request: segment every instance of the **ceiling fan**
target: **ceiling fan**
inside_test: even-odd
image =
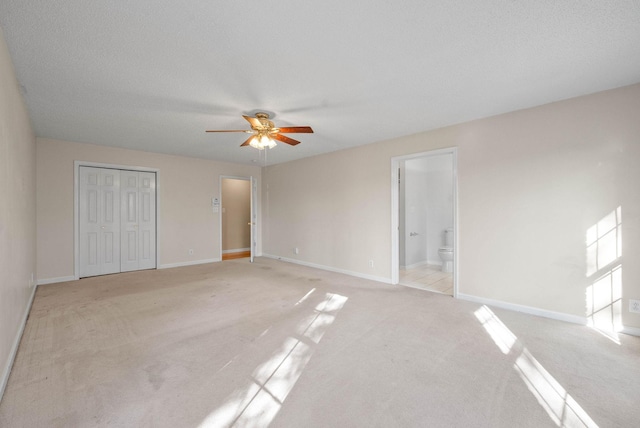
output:
[[[257,112],[254,117],[243,115],[243,118],[249,122],[252,130],[206,130],[206,132],[242,132],[252,134],[241,146],[251,146],[261,150],[267,148],[272,148],[276,146],[276,140],[294,146],[301,142],[283,135],[289,133],[313,133],[312,128],[308,126],[286,127],[275,127],[274,123],[269,118],[269,114],[261,112]]]

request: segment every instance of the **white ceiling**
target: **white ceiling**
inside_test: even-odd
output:
[[[70,0],[1,0],[0,21],[27,102],[36,136],[250,164],[259,157],[256,149],[238,146],[247,138],[244,134],[205,134],[205,129],[248,129],[240,114],[270,111],[277,126],[311,125],[317,133],[292,135],[303,142],[295,148],[282,144],[268,152],[268,164],[277,163],[374,142],[634,83],[640,81],[640,1],[608,0],[591,1],[539,0],[447,0],[330,0],[307,2],[288,0],[214,0],[96,1]]]

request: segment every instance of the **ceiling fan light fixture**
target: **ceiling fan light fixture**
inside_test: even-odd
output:
[[[218,133],[219,132],[242,132],[252,134],[245,142],[241,144],[241,147],[250,146],[260,150],[267,148],[273,148],[277,145],[276,140],[289,145],[294,146],[301,142],[283,134],[292,133],[314,133],[313,129],[309,126],[275,127],[275,124],[269,120],[269,114],[261,112],[257,112],[254,117],[243,115],[243,118],[249,122],[252,130],[207,130],[206,132]]]
[[[250,141],[249,145],[259,150],[263,150],[268,147],[270,149],[276,146],[276,142],[272,139],[266,134],[261,134]]]

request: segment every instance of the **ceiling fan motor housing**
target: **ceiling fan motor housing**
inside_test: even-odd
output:
[[[265,128],[269,131],[276,126],[274,124],[273,122],[269,120],[269,114],[261,112],[259,112],[255,114],[255,116],[260,122],[263,126]]]

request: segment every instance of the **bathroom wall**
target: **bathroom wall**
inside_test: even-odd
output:
[[[427,212],[428,200],[427,183],[428,175],[426,158],[408,160],[404,162],[404,178],[401,178],[401,184],[404,189],[404,215],[405,229],[400,246],[404,247],[404,263],[400,265],[409,268],[427,263]],[[411,236],[412,233],[417,233],[417,235]]]
[[[438,249],[445,244],[444,230],[449,227],[453,227],[453,154],[430,156],[426,158],[426,186],[425,190],[426,198],[426,230],[427,234],[426,239],[427,246],[426,251],[427,260],[429,264],[436,264],[440,265],[442,262],[438,254]]]
[[[401,179],[400,217],[402,218],[401,231],[401,244],[400,265],[409,268],[423,264],[439,265],[442,263],[437,250],[444,245],[444,229],[453,226],[453,154],[429,155],[419,158],[407,160],[402,163],[404,172]],[[410,236],[413,231],[419,235]]]

